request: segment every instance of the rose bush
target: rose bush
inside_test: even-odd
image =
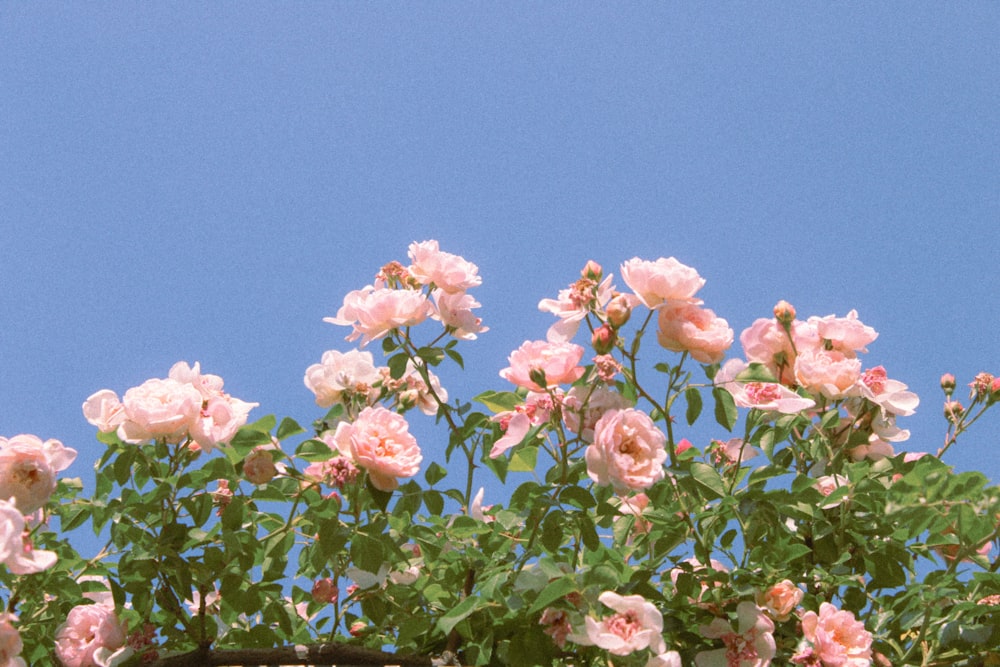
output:
[[[464,368],[459,347],[487,331],[470,291],[482,283],[476,265],[427,241],[409,246],[409,265],[390,261],[367,286],[349,293],[330,323],[348,328],[346,340],[377,349],[326,350],[303,376],[322,412],[307,429],[290,418],[249,417],[257,405],[226,394],[222,379],[183,362],[121,395],[103,388],[85,400],[82,411],[104,445],[91,494],[76,480],[58,478],[76,451],[29,434],[0,440],[0,576],[7,611],[0,623],[0,665],[154,665],[334,663],[384,658],[399,664],[530,665],[739,666],[985,665],[1000,662],[999,490],[978,473],[954,473],[941,458],[1000,398],[1000,380],[982,372],[960,405],[955,377],[943,376],[945,439],[933,453],[897,451],[911,436],[898,422],[914,412],[919,400],[906,386],[863,358],[878,335],[854,313],[800,318],[786,301],[738,335],[696,296],[706,280],[675,258],[625,261],[620,269],[624,290],[592,260],[558,297],[540,299],[539,308],[557,318],[543,341],[533,336],[511,353],[497,386],[467,400],[448,390],[444,367]],[[433,416],[443,452],[432,457],[410,424]],[[106,541],[99,553],[81,555],[71,546],[74,532],[83,528]]]

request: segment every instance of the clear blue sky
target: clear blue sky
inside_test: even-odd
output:
[[[739,332],[784,297],[803,315],[844,314],[852,308],[881,334],[864,361],[907,383],[924,400],[916,416],[902,420],[914,433],[904,449],[933,451],[943,438],[938,377],[947,370],[966,382],[980,369],[1000,373],[1000,272],[1000,4],[983,2],[787,3],[38,3],[5,3],[0,14],[0,434],[34,433],[80,450],[70,473],[88,479],[101,449],[79,409],[88,394],[105,387],[121,392],[185,359],[223,377],[234,396],[261,403],[254,416],[275,412],[307,423],[323,414],[301,382],[304,370],[330,348],[349,349],[345,330],[322,322],[386,260],[404,259],[408,243],[431,238],[479,265],[484,285],[476,291],[489,332],[461,348],[473,372],[442,374],[453,396],[506,386],[496,374],[522,340],[542,338],[552,319],[535,306],[569,284],[589,257],[615,273],[626,258],[672,256],[697,268],[708,283],[700,295]],[[981,469],[1000,482],[997,414],[949,454],[961,470]],[[424,442],[431,458],[442,443]]]

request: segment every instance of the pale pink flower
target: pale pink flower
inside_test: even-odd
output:
[[[821,476],[815,480],[815,488],[825,497],[830,495],[839,488],[846,487],[850,484],[848,479],[838,474]],[[842,497],[834,502],[822,505],[822,509],[829,509],[843,503],[846,497]]]
[[[210,451],[218,444],[228,444],[233,438],[241,427],[246,424],[250,410],[259,405],[258,403],[249,403],[225,394],[221,394],[208,399],[203,405],[198,417],[190,427],[190,437],[206,452]]]
[[[788,414],[793,414],[815,407],[815,400],[800,396],[783,385],[773,382],[741,382],[734,379],[748,367],[747,361],[732,359],[725,363],[714,378],[714,384],[727,390],[732,396],[736,405],[743,408],[753,408],[764,411]]]
[[[877,435],[873,433],[869,438],[867,443],[853,447],[850,451],[851,458],[856,461],[860,461],[866,458],[872,461],[877,461],[895,456],[895,452],[891,442],[884,440]]]
[[[567,427],[571,432],[579,434],[586,441],[592,441],[596,424],[605,413],[613,409],[624,409],[634,406],[631,402],[618,392],[602,386],[588,385],[579,385],[571,388],[564,398],[562,415]]]
[[[52,551],[34,549],[29,539],[26,531],[25,518],[19,508],[9,501],[0,499],[0,563],[4,563],[11,572],[19,575],[36,573],[50,568],[56,563],[57,554]]]
[[[471,310],[482,306],[472,296],[463,292],[449,293],[442,289],[436,289],[431,293],[434,300],[434,319],[440,320],[454,337],[461,340],[475,340],[478,334],[488,331],[488,327],[482,325],[482,319],[475,315]]]
[[[341,422],[337,427],[333,439],[338,451],[350,453],[356,465],[367,470],[372,484],[381,491],[391,491],[398,487],[398,477],[413,477],[418,471],[422,458],[418,444],[408,430],[408,424],[403,416],[379,406],[364,408],[353,423]]]
[[[556,299],[542,299],[538,305],[539,310],[550,313],[558,317],[559,321],[550,327],[546,337],[549,342],[569,342],[576,334],[582,321],[586,318],[588,313],[603,309],[613,296],[612,276],[608,275],[600,283],[586,275],[569,287],[560,291]]]
[[[546,388],[561,384],[570,384],[582,376],[584,369],[579,363],[584,353],[584,347],[569,343],[552,343],[545,341],[526,341],[508,356],[510,366],[500,371],[500,377],[532,391],[541,392]]]
[[[585,455],[589,477],[600,486],[613,485],[619,492],[626,489],[639,490],[647,489],[664,477],[663,464],[667,456],[665,448],[666,438],[646,413],[633,408],[619,410],[608,410],[594,426],[594,442],[588,446]]]
[[[324,318],[324,321],[343,326],[352,326],[354,331],[345,339],[351,341],[361,337],[361,347],[368,343],[385,335],[391,330],[419,324],[431,316],[433,309],[430,303],[422,292],[416,290],[379,288],[369,285],[360,290],[351,291],[345,298],[342,306],[335,317]]]
[[[125,418],[124,408],[115,392],[108,389],[103,389],[91,395],[82,405],[83,412],[87,421],[103,433],[108,433],[116,431]]]
[[[675,651],[668,651],[654,656],[649,659],[644,667],[683,667],[679,653]]]
[[[863,396],[876,403],[887,413],[902,416],[908,416],[914,413],[919,403],[919,398],[915,393],[908,391],[908,387],[904,383],[887,378],[885,370],[881,365],[867,370],[862,373],[859,387]]]
[[[492,506],[488,505],[484,506],[483,503],[485,489],[481,486],[471,503],[469,509],[469,515],[475,519],[487,523],[491,523],[494,521],[493,517],[486,514]]]
[[[775,655],[776,645],[772,635],[774,624],[761,609],[751,602],[743,601],[737,605],[738,630],[734,629],[728,620],[716,617],[710,625],[700,627],[702,635],[710,639],[722,639],[725,648],[699,652],[695,657],[695,666],[700,667],[767,667]]]
[[[410,243],[408,254],[412,263],[409,269],[410,274],[422,285],[431,284],[449,293],[457,293],[481,285],[482,279],[478,275],[478,266],[457,255],[441,251],[436,240]]]
[[[759,606],[764,609],[777,621],[787,621],[804,596],[804,592],[789,580],[787,579],[773,585],[766,590],[758,592],[756,596],[756,601]]]
[[[427,368],[426,372],[431,384],[429,388],[412,360],[408,360],[402,376],[394,381],[388,374],[383,380],[383,385],[395,393],[398,401],[404,408],[417,407],[425,414],[431,416],[436,415],[439,408],[439,403],[446,404],[448,400],[448,393],[441,385],[438,377]]]
[[[373,356],[369,351],[351,350],[345,353],[335,350],[328,350],[322,355],[320,363],[309,366],[306,371],[304,379],[305,386],[316,395],[316,404],[321,407],[328,408],[338,403],[346,403],[356,396],[361,396],[366,404],[372,404],[379,395],[379,389],[375,386],[381,379],[381,374],[374,364]]]
[[[189,366],[185,361],[179,361],[172,366],[168,374],[169,378],[182,383],[190,384],[201,392],[203,400],[207,400],[223,393],[223,379],[217,375],[201,373],[200,362],[195,362],[194,366]]]
[[[801,350],[795,361],[794,367],[796,382],[813,395],[822,395],[830,399],[835,400],[847,397],[855,390],[860,379],[861,369],[861,361],[855,358],[849,357],[839,350]]]
[[[639,595],[622,596],[607,590],[598,597],[599,601],[617,613],[598,621],[588,616],[585,621],[585,634],[574,633],[568,636],[569,640],[582,645],[595,645],[608,651],[612,654],[623,656],[648,648],[657,654],[665,652],[666,648],[662,635],[663,627],[662,615],[656,607]]]
[[[702,302],[694,296],[705,283],[696,270],[681,263],[674,258],[660,258],[654,261],[641,260],[637,256],[621,265],[621,274],[624,281],[634,293],[636,300],[651,309],[657,309],[668,304],[677,303],[698,304]]]
[[[185,600],[187,608],[194,617],[202,613],[201,608],[204,602],[204,614],[211,616],[217,616],[220,612],[221,595],[217,589],[208,591],[204,598],[203,603],[201,592],[196,589],[191,592],[192,596],[190,600]]]
[[[793,367],[797,350],[799,354],[806,350],[819,349],[821,340],[812,326],[800,321],[793,321],[790,325],[791,337],[776,319],[759,318],[740,334],[740,340],[747,361],[763,363],[775,378],[785,385],[795,385],[795,380]]]
[[[117,617],[113,606],[101,604],[78,605],[71,609],[66,620],[56,631],[56,654],[65,667],[99,667],[95,654],[100,649],[115,651],[125,645],[126,635],[124,628]]]
[[[0,614],[0,667],[26,667],[26,662],[19,656],[23,648],[23,644],[18,630],[13,626],[12,621],[17,620],[16,616],[9,614]]]
[[[824,601],[820,606],[819,614],[810,610],[801,616],[803,634],[808,646],[802,648],[798,654],[792,658],[793,662],[802,661],[805,656],[818,660],[823,667],[870,667],[872,656],[872,636],[854,616],[851,612],[838,609],[833,605]]]
[[[497,458],[509,449],[522,442],[532,427],[549,421],[554,406],[553,399],[548,393],[529,391],[523,404],[515,406],[513,410],[499,413],[492,417],[491,421],[498,422],[504,432],[503,436],[494,443],[490,453],[490,458]],[[561,398],[561,390],[554,390],[557,398]]]
[[[22,514],[30,514],[43,507],[55,489],[57,482],[56,473],[66,469],[75,459],[77,454],[76,450],[66,447],[58,440],[50,439],[43,442],[39,437],[29,434],[20,434],[9,439],[0,437],[0,498],[13,500]]]
[[[677,306],[669,306],[660,309],[658,317],[658,341],[666,349],[677,352],[687,352],[694,360],[707,364],[719,363],[733,342],[734,334],[725,319],[716,316],[713,311],[688,304]]]
[[[122,401],[126,418],[119,427],[118,434],[121,439],[133,444],[162,439],[174,443],[180,442],[200,417],[203,398],[200,390],[191,384],[170,378],[164,379],[154,378],[126,391]]]
[[[867,352],[866,346],[877,338],[878,334],[872,327],[865,325],[858,319],[856,310],[851,310],[846,317],[840,318],[830,315],[823,317],[809,317],[808,322],[813,325],[820,338],[829,342],[833,349],[840,351],[850,356],[856,356],[856,352]]]

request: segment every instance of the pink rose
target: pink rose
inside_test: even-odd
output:
[[[621,394],[602,386],[589,385],[585,386],[574,386],[566,393],[562,415],[567,427],[571,431],[580,435],[587,441],[593,441],[593,430],[596,424],[607,411],[614,409],[621,409],[632,407],[632,403]]]
[[[434,319],[440,320],[454,337],[461,340],[476,340],[477,334],[489,331],[488,327],[482,325],[482,320],[472,313],[472,309],[478,308],[482,305],[471,296],[465,293],[450,293],[441,289],[437,289],[432,292],[435,308]]]
[[[642,260],[636,257],[621,265],[622,278],[634,293],[637,300],[652,310],[673,303],[684,303],[697,304],[702,302],[693,296],[705,283],[696,270],[681,263],[674,258],[660,258],[655,261]]]
[[[902,416],[912,415],[919,403],[919,398],[915,393],[908,391],[908,387],[904,383],[888,378],[885,370],[881,365],[867,370],[862,373],[859,387],[864,397],[879,405],[885,413]]]
[[[381,407],[368,407],[361,411],[353,423],[340,422],[333,437],[336,448],[342,452],[348,452],[358,466],[367,470],[373,486],[383,491],[391,491],[398,487],[398,477],[413,477],[418,471],[422,457],[415,438],[408,432],[408,425],[404,417]]]
[[[57,559],[56,552],[37,549],[33,548],[28,538],[24,517],[20,509],[10,502],[0,499],[0,563],[4,563],[13,574],[30,574],[40,572],[53,566]]]
[[[23,643],[18,630],[12,625],[11,621],[16,620],[16,617],[10,614],[0,614],[0,667],[26,667],[26,663],[20,656],[23,647]]]
[[[582,645],[595,645],[608,651],[614,655],[624,656],[647,648],[658,654],[665,653],[666,647],[662,636],[663,626],[662,615],[656,607],[638,595],[622,596],[607,590],[598,597],[599,601],[617,613],[598,621],[588,616],[585,621],[586,634],[573,634],[568,636],[569,640]]]
[[[815,401],[801,396],[781,384],[770,382],[740,382],[735,379],[737,375],[748,367],[747,363],[738,359],[731,359],[725,363],[714,378],[714,384],[727,390],[732,396],[736,405],[743,408],[753,408],[764,411],[786,414],[793,414],[815,407]]]
[[[790,324],[791,338],[777,320],[761,318],[757,320],[740,334],[740,340],[747,362],[758,362],[764,364],[781,383],[787,385],[796,385],[793,368],[797,351],[801,353],[806,350],[819,349],[821,341],[812,326],[804,322],[794,321]]]
[[[554,406],[552,397],[548,393],[529,391],[523,404],[515,406],[513,410],[500,413],[493,416],[491,420],[500,424],[505,434],[493,444],[490,454],[490,458],[497,458],[509,449],[521,443],[532,427],[549,421]],[[561,396],[561,390],[555,389],[556,397]]]
[[[189,434],[204,451],[210,451],[218,444],[228,444],[242,426],[246,424],[250,410],[259,403],[248,403],[230,396],[226,394],[209,399],[204,405],[197,419],[193,422]]]
[[[86,420],[104,433],[109,433],[115,431],[125,419],[124,408],[115,392],[107,389],[103,389],[91,395],[84,403],[82,407]]]
[[[397,379],[392,379],[387,369],[383,369],[383,386],[396,396],[398,405],[405,409],[416,407],[427,416],[433,416],[437,414],[440,404],[446,404],[448,400],[448,393],[441,385],[438,377],[427,368],[426,372],[430,383],[429,387],[415,365],[412,360],[408,360],[402,376]]]
[[[516,385],[524,387],[532,391],[541,392],[547,387],[553,387],[559,384],[570,384],[582,376],[584,368],[578,364],[584,353],[584,347],[569,343],[552,343],[545,341],[525,341],[520,347],[509,355],[510,366],[500,371],[500,376]]]
[[[813,395],[822,395],[832,400],[844,398],[851,394],[860,379],[861,369],[861,361],[855,358],[847,357],[844,353],[834,350],[822,350],[801,350],[795,361],[794,370],[797,383]]]
[[[409,246],[408,255],[412,262],[408,272],[422,285],[432,284],[448,293],[458,293],[480,285],[483,280],[478,275],[478,266],[457,255],[441,251],[436,239],[419,243],[415,242]]]
[[[851,310],[845,318],[839,318],[832,315],[824,317],[811,317],[807,320],[815,329],[820,338],[829,342],[833,349],[843,352],[849,356],[856,356],[856,352],[867,352],[866,346],[877,338],[878,334],[873,328],[865,325],[858,319],[856,310]]]
[[[801,601],[805,593],[790,581],[786,579],[757,594],[756,599],[757,604],[768,612],[776,621],[787,621],[796,607]]]
[[[190,384],[171,379],[154,378],[128,390],[123,398],[125,417],[118,430],[119,438],[133,444],[162,439],[174,443],[181,442],[200,415],[203,398],[199,390]]]
[[[611,299],[614,289],[611,283],[612,275],[607,276],[599,283],[593,278],[585,275],[569,287],[559,292],[556,299],[542,299],[538,305],[539,310],[550,313],[559,318],[558,322],[550,327],[546,337],[548,341],[556,343],[570,341],[578,331],[580,324],[590,312],[602,310]]]
[[[738,465],[759,455],[761,451],[751,446],[746,444],[744,440],[740,438],[733,438],[726,441],[713,440],[710,447],[713,462],[718,466]]]
[[[44,442],[36,436],[28,434],[20,434],[9,439],[0,437],[0,498],[13,500],[22,514],[30,514],[40,508],[45,504],[56,487],[57,482],[56,473],[67,468],[76,458],[76,450],[63,446],[58,440],[51,439]]]
[[[96,667],[95,654],[99,649],[115,650],[124,646],[126,639],[125,630],[118,619],[112,606],[101,604],[78,605],[70,610],[66,620],[56,631],[56,655],[65,667]]]
[[[872,636],[850,611],[838,610],[833,604],[822,602],[818,616],[815,612],[809,611],[802,615],[801,619],[804,638],[809,645],[792,658],[792,662],[800,662],[807,656],[819,661],[825,667],[868,667],[872,658],[871,644]]]
[[[702,636],[712,639],[722,639],[725,648],[699,652],[695,657],[695,667],[767,667],[775,655],[776,646],[772,633],[775,625],[753,602],[743,601],[737,605],[738,630],[734,629],[729,621],[721,618],[716,618],[710,625],[701,627]],[[731,661],[730,656],[736,656]]]
[[[539,621],[539,624],[545,626],[542,631],[551,637],[555,645],[561,649],[564,648],[567,640],[572,631],[569,615],[566,611],[550,607],[545,608]]]
[[[432,306],[422,292],[416,290],[379,288],[367,286],[361,290],[352,291],[345,298],[342,306],[335,317],[324,318],[324,322],[353,327],[353,331],[346,339],[352,341],[361,336],[361,347],[371,341],[380,338],[391,330],[418,324],[427,319],[432,313]]]
[[[697,361],[708,364],[719,363],[733,342],[734,334],[725,319],[716,317],[713,311],[687,304],[662,308],[659,312],[658,321],[658,341],[666,349],[677,352],[687,352]]]
[[[829,496],[839,488],[849,486],[850,483],[848,479],[838,474],[828,475],[817,478],[815,482],[815,488],[825,497]],[[822,509],[829,509],[843,503],[846,497],[841,497],[840,499],[833,502],[822,505]]]
[[[309,366],[306,371],[304,381],[306,387],[315,394],[317,406],[329,408],[338,403],[346,403],[356,396],[361,398],[365,404],[372,404],[379,395],[379,390],[375,385],[381,380],[381,376],[374,363],[372,353],[353,349],[345,353],[335,350],[331,350],[323,353],[320,363]]]
[[[609,410],[597,422],[594,429],[594,442],[586,448],[585,457],[589,476],[597,484],[603,486],[611,484],[619,491],[647,489],[664,477],[663,464],[667,456],[665,448],[666,438],[645,412],[632,408],[620,410]]]

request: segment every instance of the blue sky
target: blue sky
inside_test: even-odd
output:
[[[624,259],[675,256],[708,280],[700,296],[738,332],[786,298],[805,316],[857,312],[881,334],[864,361],[881,365],[923,397],[905,449],[934,451],[944,435],[938,377],[949,370],[965,383],[981,369],[1000,373],[997,255],[1000,248],[1000,5],[993,3],[428,3],[7,4],[0,9],[0,314],[0,435],[26,432],[60,440],[81,452],[70,473],[88,479],[101,449],[79,409],[84,398],[102,387],[122,392],[184,359],[223,377],[232,395],[263,404],[252,414],[278,413],[307,423],[323,414],[302,382],[303,371],[328,349],[349,350],[345,330],[323,322],[388,259],[405,260],[408,243],[431,238],[479,265],[484,285],[476,291],[489,332],[461,348],[471,372],[442,374],[453,396],[506,387],[497,373],[522,340],[542,338],[552,319],[535,306],[571,282],[591,257],[616,274]],[[1000,479],[995,414],[948,454],[950,463]],[[432,459],[439,442],[424,444]]]

